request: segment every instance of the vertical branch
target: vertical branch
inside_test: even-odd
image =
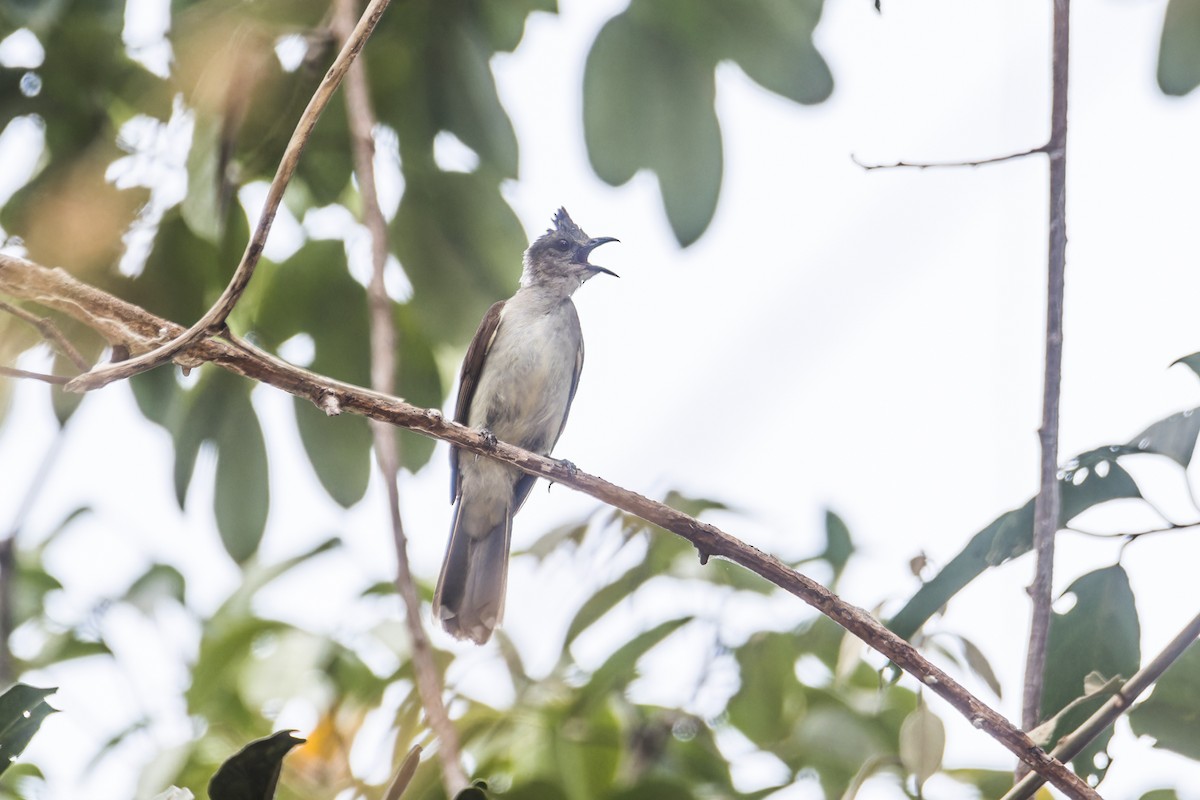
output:
[[[1039,436],[1041,448],[1040,490],[1035,504],[1034,525],[1034,546],[1037,561],[1034,581],[1030,588],[1033,607],[1022,708],[1022,726],[1029,731],[1039,722],[1046,652],[1046,643],[1051,613],[1054,541],[1060,519],[1061,497],[1057,474],[1059,413],[1063,333],[1063,314],[1066,237],[1066,154],[1069,34],[1069,0],[1054,0],[1053,23],[1053,85],[1050,139],[1046,148],[1050,166],[1048,281],[1043,413]]]
[[[409,564],[406,538],[400,512],[398,485],[400,454],[393,426],[377,420],[370,420],[376,457],[386,487],[397,561],[396,585],[405,607],[405,618],[412,641],[415,682],[427,719],[439,742],[438,753],[446,794],[452,796],[468,784],[462,765],[457,731],[450,720],[443,699],[442,677],[435,662],[429,638],[422,625],[420,600]],[[360,58],[350,67],[344,85],[355,169],[363,204],[363,220],[371,235],[372,275],[368,288],[372,389],[391,395],[395,389],[396,333],[392,312],[392,303],[386,292],[384,274],[388,251],[387,226],[378,201],[374,171],[374,138],[375,117],[370,99],[364,63]],[[334,0],[333,29],[339,40],[347,41],[354,27],[356,0]]]

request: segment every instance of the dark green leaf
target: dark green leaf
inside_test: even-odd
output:
[[[584,132],[590,160],[598,176],[613,186],[624,184],[643,168],[656,172],[669,222],[678,241],[685,246],[697,240],[712,220],[718,201],[723,169],[722,137],[715,110],[714,60],[689,37],[683,34],[667,9],[657,12],[640,2],[608,21],[600,31],[587,58],[584,80]]]
[[[45,698],[54,693],[56,689],[41,689],[22,684],[14,684],[0,696],[0,773],[4,772],[23,751],[39,728],[44,719],[55,710],[45,702]]]
[[[828,562],[833,569],[833,582],[837,581],[849,560],[855,549],[847,526],[840,516],[827,508],[825,518],[826,546],[819,558]]]
[[[1157,78],[1159,86],[1165,94],[1180,96],[1187,94],[1200,84],[1200,56],[1195,45],[1200,39],[1200,2],[1196,0],[1169,0],[1163,24],[1158,63]]]
[[[823,102],[832,92],[833,82],[828,66],[814,46],[811,36],[821,16],[822,0],[713,0],[707,4],[713,17],[711,42],[717,58],[728,58],[738,63],[748,76],[765,88],[796,102],[808,104]]]
[[[1140,661],[1140,628],[1133,595],[1124,569],[1118,565],[1086,574],[1072,583],[1066,592],[1075,596],[1075,605],[1064,614],[1054,614],[1049,628],[1041,710],[1042,720],[1051,717],[1085,692],[1085,678],[1093,671],[1108,678],[1120,676],[1129,677],[1137,671]],[[1111,734],[1111,729],[1100,736],[1074,760],[1076,771],[1083,777],[1103,778],[1105,770],[1094,764],[1095,755],[1104,751]],[[1072,730],[1085,720],[1090,711],[1085,708],[1067,715],[1064,730]]]
[[[1165,455],[1178,463],[1185,468],[1189,465],[1195,448],[1197,437],[1200,432],[1200,414],[1195,413],[1196,409],[1190,409],[1156,422],[1131,440],[1125,447],[1125,452],[1145,452]]]
[[[1193,643],[1159,680],[1149,698],[1137,706],[1128,716],[1134,733],[1154,737],[1156,747],[1173,751],[1194,759],[1200,759],[1200,714],[1197,710],[1197,700],[1200,696],[1200,644]]]
[[[1139,800],[1179,800],[1177,792],[1172,789],[1156,789],[1143,794]]]
[[[217,455],[214,507],[218,529],[226,550],[235,561],[242,563],[256,552],[264,531],[268,512],[269,496],[267,453],[261,427],[244,389],[231,388],[225,414],[216,433]]]
[[[523,228],[492,182],[476,174],[432,172],[409,177],[391,231],[394,250],[415,291],[412,303],[415,319],[432,342],[466,343],[492,302],[511,296],[520,275],[522,254],[527,245]]]
[[[1033,514],[1035,500],[1031,499],[1022,507],[1006,513],[973,537],[964,549],[956,556],[931,580],[923,585],[903,609],[890,621],[889,626],[900,637],[909,638],[959,591],[987,569],[1029,552],[1032,547]],[[1082,479],[1076,471],[1068,471],[1059,483],[1062,494],[1061,525],[1093,506],[1115,499],[1139,498],[1141,494],[1129,473],[1114,460],[1120,454],[1109,448],[1101,448],[1078,457],[1079,468],[1088,467],[1088,471]],[[1140,438],[1153,435],[1164,449],[1178,443],[1177,434],[1182,425],[1175,424],[1176,417],[1183,419],[1183,415],[1176,415],[1153,425]],[[1151,444],[1145,448],[1148,452],[1155,447]],[[1098,469],[1100,462],[1107,466]]]
[[[371,433],[365,418],[358,415],[346,414],[329,416],[305,399],[295,398],[294,405],[297,425],[303,444],[322,486],[339,505],[348,507],[358,502],[365,494],[370,474]]]
[[[1200,376],[1200,351],[1180,358],[1171,364],[1183,363],[1199,376]]]
[[[622,738],[619,724],[611,708],[606,703],[594,703],[586,715],[570,716],[561,723],[552,735],[551,747],[562,785],[572,800],[597,800],[606,796],[613,783],[622,754]]]
[[[305,741],[294,736],[294,731],[286,730],[250,743],[222,764],[209,783],[208,790],[211,800],[272,800],[284,757],[291,749]]]

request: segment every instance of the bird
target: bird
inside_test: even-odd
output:
[[[488,310],[469,345],[462,365],[454,421],[478,430],[489,439],[497,439],[548,457],[562,433],[576,392],[584,360],[584,343],[578,314],[571,297],[578,288],[600,272],[617,277],[610,269],[590,263],[589,257],[598,246],[619,240],[612,237],[589,238],[563,207],[553,215],[553,225],[525,250],[519,290],[509,299],[496,302]],[[448,545],[433,600],[434,615],[446,631],[456,638],[486,644],[503,615],[513,518],[529,495],[536,478],[510,465],[451,447],[451,500],[455,507]]]

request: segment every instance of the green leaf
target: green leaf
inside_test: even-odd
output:
[[[265,442],[260,425],[245,390],[239,387],[230,389],[226,412],[216,432],[217,457],[214,508],[219,533],[225,549],[236,562],[242,563],[256,552],[265,529],[269,503],[268,465]]]
[[[18,683],[6,690],[0,697],[0,773],[4,772],[24,750],[46,717],[57,710],[45,703],[45,698],[54,693],[56,689],[42,689]]]
[[[1028,736],[1037,744],[1047,750],[1052,749],[1060,739],[1072,730],[1068,725],[1069,721],[1089,717],[1096,712],[1106,699],[1116,693],[1124,682],[1124,678],[1118,677],[1106,679],[1096,671],[1088,675],[1084,682],[1084,694],[1073,699],[1051,717],[1028,732]]]
[[[606,703],[594,703],[586,715],[573,715],[564,720],[552,733],[551,747],[561,781],[569,800],[596,800],[607,796],[615,778],[622,751],[622,735],[616,716]]]
[[[162,599],[171,599],[181,604],[184,602],[185,582],[184,576],[175,567],[164,564],[153,564],[131,584],[125,595],[125,600],[144,613],[148,614],[152,612],[155,604]]]
[[[981,650],[971,641],[964,637],[958,637],[963,647],[966,660],[968,666],[974,674],[984,681],[998,698],[1002,698],[1002,687],[988,660]]]
[[[657,175],[668,219],[678,241],[685,246],[695,242],[711,222],[716,210],[723,172],[722,138],[715,108],[714,60],[698,43],[681,30],[675,12],[684,20],[696,16],[678,3],[655,6],[636,1],[630,9],[608,20],[597,36],[587,57],[584,79],[584,134],[592,166],[601,179],[614,186],[626,183],[639,169],[650,169]]]
[[[408,182],[391,229],[393,248],[415,291],[411,305],[416,321],[432,342],[466,343],[493,301],[511,296],[521,272],[521,259],[528,242],[521,224],[500,195],[494,183],[478,174],[432,172],[406,176]]]
[[[622,689],[636,677],[635,667],[640,658],[681,627],[692,620],[692,616],[685,616],[664,622],[638,635],[616,650],[594,673],[584,688],[580,690],[575,706],[577,710],[605,702],[610,692]]]
[[[991,770],[974,768],[944,769],[942,774],[962,783],[975,787],[982,798],[1001,797],[1013,786],[1013,774],[1011,770]]]
[[[833,569],[833,584],[838,579],[855,550],[848,527],[841,517],[827,508],[825,518],[826,544],[825,550],[817,557],[830,564]]]
[[[1136,707],[1129,715],[1130,724],[1135,734],[1154,737],[1156,747],[1179,753],[1193,759],[1200,759],[1200,715],[1197,711],[1197,699],[1200,695],[1200,644],[1193,643],[1174,664],[1170,666],[1157,683],[1151,696]]]
[[[889,623],[889,627],[902,638],[909,638],[959,591],[986,570],[1032,550],[1034,498],[1021,507],[1005,513],[973,537],[964,549],[956,556],[932,579],[921,587],[914,596]],[[1112,500],[1142,497],[1130,474],[1115,461],[1122,448],[1100,448],[1077,457],[1078,467],[1067,472],[1059,483],[1062,495],[1061,525],[1093,506]],[[1179,444],[1178,433],[1184,425],[1175,423],[1176,417],[1184,421],[1183,415],[1176,415],[1153,425],[1134,443],[1134,447],[1150,435],[1164,448]],[[1150,452],[1156,445],[1150,443],[1145,450]],[[1086,465],[1088,473],[1076,472]],[[1107,467],[1097,469],[1102,462]]]
[[[333,500],[346,509],[358,502],[365,494],[370,474],[371,433],[367,421],[359,415],[347,414],[329,416],[305,399],[295,398],[294,405],[297,427],[303,444],[320,482]]]
[[[1140,797],[1139,800],[1179,800],[1177,792],[1172,789],[1158,789],[1147,792]]]
[[[284,757],[291,749],[305,741],[294,736],[294,731],[286,730],[252,742],[222,764],[209,783],[208,790],[211,800],[272,800]]]
[[[1195,45],[1200,39],[1200,2],[1196,0],[1170,0],[1167,7],[1162,30],[1157,73],[1158,86],[1165,94],[1179,96],[1187,94],[1200,84],[1200,56]]]
[[[829,67],[813,45],[812,35],[822,12],[822,0],[711,0],[707,10],[714,17],[710,27],[714,35],[708,38],[718,59],[730,59],[736,62],[750,78],[765,88],[796,102],[806,104],[819,103],[828,98],[834,86]]]
[[[1053,614],[1048,634],[1041,718],[1048,719],[1077,698],[1086,694],[1085,680],[1093,671],[1107,677],[1130,676],[1137,671],[1140,661],[1140,627],[1133,595],[1124,568],[1113,566],[1086,574],[1072,583],[1066,592],[1075,596],[1075,605],[1064,614]],[[1106,768],[1096,767],[1094,759],[1097,754],[1104,752],[1111,735],[1111,729],[1100,736],[1073,760],[1080,777],[1102,779]],[[1073,730],[1086,719],[1089,709],[1084,708],[1066,715],[1063,730]]]
[[[795,674],[795,664],[799,654],[795,637],[780,633],[757,633],[735,653],[741,677],[741,686],[730,700],[727,707],[729,721],[757,745],[767,748],[789,737],[805,709],[804,691]]]
[[[1125,445],[1124,452],[1145,452],[1166,455],[1186,469],[1189,464],[1195,449],[1197,437],[1200,432],[1200,414],[1195,413],[1198,409],[1189,409],[1161,420],[1155,423],[1133,438]]]
[[[395,305],[395,316],[398,341],[396,351],[397,384],[394,392],[412,404],[428,408],[441,407],[446,391],[434,351],[433,342],[421,327],[413,306],[409,305]],[[435,440],[401,428],[395,428],[403,466],[414,473],[429,461],[437,444]]]
[[[686,785],[678,781],[659,777],[653,777],[642,780],[634,786],[608,795],[608,800],[693,800],[695,796]]]

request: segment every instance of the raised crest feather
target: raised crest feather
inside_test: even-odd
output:
[[[555,214],[553,218],[555,228],[547,231],[547,233],[564,233],[580,239],[587,239],[586,234],[573,221],[564,207],[560,207]]]

